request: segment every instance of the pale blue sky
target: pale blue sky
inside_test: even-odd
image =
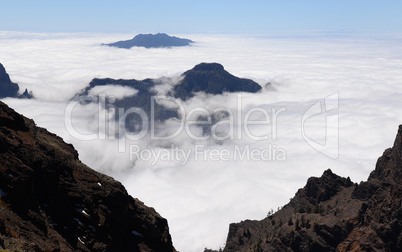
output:
[[[186,1],[174,0],[170,1],[150,0],[133,1],[119,0],[112,1],[74,0],[67,1],[41,0],[37,1],[29,0],[0,0],[0,30],[46,32],[156,32],[179,33],[266,33],[272,31],[331,30],[366,30],[389,31],[402,31],[402,1],[398,0],[306,0],[302,1],[288,0],[228,1],[210,0]]]

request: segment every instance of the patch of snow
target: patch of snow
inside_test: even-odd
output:
[[[102,186],[102,184],[100,182],[96,183],[100,186]]]
[[[89,217],[90,215],[84,210],[83,210],[80,212]]]
[[[81,239],[79,236],[78,239],[81,243],[85,245],[85,244]]]

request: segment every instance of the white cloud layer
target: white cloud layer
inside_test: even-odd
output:
[[[89,90],[88,95],[92,97],[98,97],[101,95],[112,96],[116,99],[122,99],[126,97],[135,96],[138,92],[138,90],[128,87],[119,86],[115,85],[104,85],[102,86],[97,86]]]
[[[153,207],[168,220],[175,247],[181,251],[202,251],[203,247],[218,248],[224,244],[230,223],[246,219],[263,219],[268,210],[285,204],[310,176],[320,176],[324,170],[330,168],[339,175],[348,176],[356,182],[366,179],[384,149],[392,145],[398,126],[402,120],[402,94],[399,90],[402,82],[402,53],[400,49],[400,35],[385,34],[337,34],[333,36],[321,33],[275,34],[267,36],[201,35],[177,35],[197,41],[192,47],[157,49],[133,48],[129,50],[106,47],[99,44],[125,39],[133,34],[33,34],[0,32],[0,62],[4,65],[12,80],[20,85],[21,90],[32,90],[37,100],[3,99],[7,104],[73,144],[77,148],[84,163],[121,181],[131,194]],[[187,112],[200,107],[210,111],[217,108],[225,108],[233,113],[233,139],[222,140],[211,139],[194,141],[185,130],[172,139],[152,142],[149,135],[139,141],[126,141],[127,153],[118,153],[119,140],[106,135],[104,139],[85,141],[74,138],[67,130],[65,124],[65,111],[69,99],[82,89],[94,78],[138,79],[166,77],[178,78],[181,73],[201,62],[219,62],[231,73],[237,76],[254,79],[264,87],[262,92],[255,94],[242,94],[240,106],[238,93],[215,96],[200,94],[182,104]],[[78,133],[87,134],[108,132],[108,122],[114,115],[95,104],[75,105],[73,112],[72,124]],[[331,115],[339,116],[339,128],[331,116],[328,139],[338,135],[339,142],[327,147],[339,154],[337,159],[332,159],[312,148],[302,136],[321,144],[325,143],[326,124]],[[303,117],[317,103],[334,94],[339,97],[337,110],[327,114],[318,114],[303,121]],[[264,141],[256,141],[250,138],[244,128],[245,116],[255,108],[261,111],[250,114],[250,120],[264,120],[263,110],[269,116],[270,124],[249,126],[250,134],[269,137]],[[268,150],[272,158],[235,160],[235,154],[245,150],[256,151]],[[170,134],[176,130],[180,121],[170,120],[158,130],[158,134]],[[121,97],[136,91],[113,87],[107,90],[93,90],[93,95],[112,90],[114,95]],[[166,95],[175,81],[160,79],[162,84],[154,89],[161,95]],[[182,155],[175,156],[171,145],[191,154],[185,163]],[[214,129],[225,136],[232,125],[226,123]],[[130,145],[144,151],[138,159],[130,151]],[[166,151],[167,160],[157,159],[148,156]],[[202,136],[200,127],[193,126],[188,128],[193,135]],[[226,161],[216,161],[213,152],[221,154]],[[280,110],[275,124],[272,115]],[[264,86],[269,81],[276,91]],[[285,152],[285,160],[278,158],[281,152]]]

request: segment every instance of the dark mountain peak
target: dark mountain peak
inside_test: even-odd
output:
[[[33,98],[33,94],[32,91],[28,92],[28,89],[24,89],[26,90],[22,93],[24,94],[19,95],[18,98],[22,99],[26,98],[24,99],[29,99]]]
[[[3,65],[0,62],[0,99],[3,98],[9,97],[20,98],[26,98],[28,99],[33,98],[33,94],[26,89],[24,93],[20,95],[18,95],[19,88],[18,84],[12,82]]]
[[[322,176],[334,176],[335,175],[336,177],[336,174],[333,173],[331,169],[326,169],[328,170],[325,170]]]
[[[352,186],[353,184],[349,178],[343,178],[335,174],[329,169],[324,171],[322,176],[318,178],[314,177],[309,178],[305,187],[299,190],[300,196],[304,196],[311,204],[315,205],[323,201],[329,200],[333,196],[338,193],[341,189]]]
[[[42,128],[36,127],[33,121],[24,117],[0,101],[0,251],[161,251],[174,251],[166,219],[162,218],[154,209],[146,206],[139,200],[129,196],[123,185],[112,178],[94,171],[79,161],[77,152],[72,145],[66,143],[59,137]]]
[[[378,159],[375,170],[371,172],[368,180],[375,180],[375,179],[392,183],[394,181],[402,181],[402,125],[399,125],[398,131],[393,147],[385,150],[382,156]]]
[[[18,93],[19,87],[17,84],[12,82],[3,65],[0,62],[0,98],[11,97],[17,97]]]
[[[174,36],[170,36],[164,33],[158,33],[156,34],[137,34],[134,38],[130,40],[120,41],[114,43],[106,44],[106,45],[120,48],[124,48],[128,49],[135,46],[140,47],[151,48],[170,47],[183,46],[187,46],[194,42],[188,39],[179,38]]]
[[[171,38],[171,36],[170,36],[165,33],[158,33],[154,34],[139,34],[133,37],[133,39],[151,38],[161,38],[159,39],[167,38]],[[174,37],[173,35],[172,37]]]
[[[6,71],[3,65],[0,63],[0,80],[6,80],[10,81],[10,79],[7,73],[6,72]]]
[[[201,63],[197,65],[192,69],[187,72],[194,71],[224,71],[224,66],[218,63]],[[186,74],[185,72],[184,74]]]
[[[255,93],[261,90],[261,86],[257,83],[249,79],[239,78],[227,72],[221,64],[217,63],[200,63],[194,67],[194,68],[183,73],[184,78],[174,89],[174,96],[183,100],[185,100],[192,97],[195,92],[204,92],[208,94],[221,94],[224,92],[246,92]]]
[[[239,223],[230,224],[228,236],[224,250],[228,252],[235,251],[345,251],[402,251],[402,178],[401,174],[402,168],[402,126],[399,126],[398,133],[393,147],[386,150],[382,156],[378,159],[375,170],[370,174],[368,181],[362,182],[358,185],[351,182],[349,178],[342,178],[327,169],[320,178],[312,177],[308,179],[306,186],[298,191],[293,199],[279,211],[260,221],[243,221]]]

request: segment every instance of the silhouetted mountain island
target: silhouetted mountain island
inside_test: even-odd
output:
[[[223,251],[335,251],[402,251],[402,125],[400,125],[393,148],[386,149],[382,156],[378,159],[375,170],[370,174],[368,181],[353,185],[349,178],[342,178],[336,175],[330,170],[326,170],[320,178],[309,178],[305,187],[299,190],[291,201],[280,210],[275,213],[269,213],[268,217],[260,221],[247,220],[242,222],[230,225],[226,245]]]
[[[151,97],[157,95],[155,88],[158,85],[171,82],[172,90],[166,95],[184,100],[193,97],[195,92],[204,92],[210,94],[221,94],[224,92],[257,92],[261,90],[261,86],[252,80],[239,78],[230,74],[219,63],[202,63],[197,65],[192,69],[182,74],[182,79],[177,83],[168,78],[137,80],[112,79],[108,78],[102,79],[95,78],[89,84],[81,93],[77,94],[77,97],[82,96],[87,96],[92,88],[99,86],[111,85],[129,87],[139,90],[135,95],[116,100],[113,104],[116,108],[123,108],[126,110],[132,108],[142,108],[150,119],[151,103]],[[178,118],[178,113],[177,109],[171,108],[167,108],[154,102],[155,119],[161,121],[174,117]],[[128,130],[141,130],[141,117],[137,114],[131,114],[127,116],[127,126],[132,127]],[[108,106],[111,104],[105,104]]]
[[[194,92],[204,92],[210,94],[221,94],[224,92],[246,92],[255,93],[261,90],[261,86],[255,82],[249,79],[239,78],[230,74],[230,73],[226,71],[222,65],[217,63],[202,63],[195,66],[193,69],[189,70],[182,74],[184,77],[182,81],[174,87],[174,96],[183,100],[193,96]]]
[[[179,38],[174,36],[170,36],[164,33],[158,33],[156,34],[140,34],[136,35],[133,39],[124,41],[119,41],[114,43],[106,44],[106,45],[115,47],[128,49],[135,46],[138,47],[153,48],[168,47],[187,46],[194,42],[188,39]]]
[[[0,98],[12,97],[19,98],[32,98],[32,92],[28,93],[28,92],[27,88],[25,91],[22,95],[18,95],[19,88],[18,84],[12,82],[3,65],[0,62]]]
[[[90,169],[79,161],[78,154],[72,145],[67,144],[59,137],[42,128],[36,127],[33,121],[22,116],[0,102],[0,250],[13,251],[175,251],[172,243],[167,221],[163,218],[152,208],[147,207],[139,200],[131,197],[120,183],[109,177]]]

